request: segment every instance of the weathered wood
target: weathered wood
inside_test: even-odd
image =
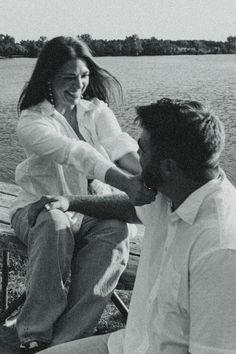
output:
[[[0,225],[4,224],[9,225],[10,223],[9,209],[5,207],[0,207]]]
[[[25,246],[16,236],[13,229],[9,226],[11,225],[4,225],[0,224],[0,250],[3,251],[7,251],[16,254],[26,255],[26,248]]]
[[[3,259],[2,260],[3,265],[2,266],[2,297],[1,306],[2,310],[6,310],[6,309],[8,305],[8,289],[9,271],[9,252],[5,251],[3,251],[2,254]]]
[[[9,209],[14,202],[15,199],[21,189],[16,185],[0,182],[0,251],[6,251],[22,255],[26,255],[26,247],[19,241],[10,225],[10,220]]]
[[[119,281],[118,286],[117,288],[120,289],[127,290],[131,290],[133,289],[136,275],[138,263],[139,261],[139,256],[134,256],[130,254],[128,264],[125,270],[122,274]]]
[[[4,183],[6,182],[0,182],[0,193],[4,193],[8,195],[12,195],[16,197],[19,193],[21,190],[22,189],[18,186],[14,184]]]
[[[6,194],[0,191],[0,207],[10,208],[12,204],[13,204],[16,197],[8,194]]]

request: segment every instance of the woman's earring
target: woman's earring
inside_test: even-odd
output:
[[[48,86],[49,100],[52,105],[55,106],[55,105],[52,89],[52,85],[50,81],[48,81]]]

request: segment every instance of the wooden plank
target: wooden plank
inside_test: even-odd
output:
[[[14,231],[10,225],[0,224],[0,234],[2,234],[2,233],[7,235],[12,236],[14,235]]]
[[[22,189],[18,186],[14,184],[10,184],[5,182],[0,182],[0,193],[14,195],[12,196],[17,196],[21,190]]]
[[[14,202],[16,198],[16,197],[11,195],[5,194],[4,194],[0,192],[0,207],[10,208]]]
[[[6,224],[10,224],[10,213],[9,215],[10,211],[9,208],[1,207],[0,208],[0,223]]]
[[[130,253],[134,255],[140,255],[142,242],[143,241],[143,237],[145,228],[143,225],[139,224],[137,226],[136,224],[137,230],[137,235],[133,238],[130,239]]]
[[[6,225],[0,224],[0,250],[2,251],[4,250],[12,252],[17,254],[26,255],[26,246],[24,246],[22,242],[16,237],[14,231],[10,226],[11,225]]]
[[[127,266],[125,270],[122,274],[119,281],[118,285],[118,289],[131,290],[133,289],[134,284],[138,265],[140,257],[142,243],[143,239],[144,231],[145,229],[143,225],[136,225],[137,227],[137,235],[133,238],[131,238],[130,243],[130,251],[129,260]]]
[[[26,247],[19,241],[10,225],[10,208],[16,197],[21,189],[17,186],[13,184],[9,184],[4,182],[0,182],[0,250],[8,251],[12,253],[20,254],[25,255],[26,253]]]
[[[130,254],[128,264],[125,270],[122,274],[119,280],[119,282],[117,288],[119,289],[128,290],[132,290],[134,286],[135,279],[138,265],[140,257],[139,256],[135,256]]]

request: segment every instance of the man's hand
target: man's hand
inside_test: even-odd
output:
[[[48,211],[54,209],[58,209],[64,211],[64,212],[68,210],[69,206],[69,202],[67,198],[62,196],[55,196],[57,197],[49,196],[43,196],[41,199],[34,203],[32,203],[28,211],[28,223],[32,228],[35,224],[37,217],[42,210],[45,209]]]
[[[140,206],[146,204],[148,204],[154,201],[157,193],[150,188],[146,187],[144,183],[141,176],[139,175],[137,176],[130,176],[127,182],[126,191],[129,197],[132,204],[136,206]]]

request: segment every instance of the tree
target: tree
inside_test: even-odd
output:
[[[20,44],[25,48],[26,52],[26,56],[33,58],[38,56],[39,53],[41,49],[38,45],[37,47],[37,42],[36,42],[32,40],[27,40],[25,41],[21,41]]]
[[[177,41],[158,39],[154,37],[146,39],[140,39],[137,34],[127,36],[124,40],[116,39],[111,40],[93,39],[91,35],[87,33],[78,36],[78,38],[84,41],[89,47],[94,56],[117,56],[126,55],[130,56],[147,55],[172,55],[187,54],[191,55],[196,54],[236,54],[236,36],[229,35],[225,42],[219,41],[195,40],[177,40]],[[19,55],[29,57],[37,57],[47,40],[47,36],[40,36],[37,41],[31,40],[23,40],[19,43],[15,43],[15,39],[7,34],[0,34],[0,56],[10,57],[15,55]]]
[[[36,42],[37,47],[41,49],[45,44],[47,41],[47,37],[45,36],[40,36],[39,40]]]
[[[91,44],[93,40],[91,35],[87,33],[84,34],[76,36],[83,41],[90,47]]]
[[[14,54],[14,52],[16,49],[15,43],[15,39],[9,35],[8,34],[4,35],[5,34],[0,34],[0,43],[1,51],[2,55],[8,57]]]
[[[125,41],[124,42],[124,54],[127,55],[132,55],[136,56],[140,55],[143,49],[142,44],[142,40],[140,40],[137,34],[133,34],[133,35],[126,37]]]
[[[232,54],[235,53],[236,53],[236,36],[228,36],[227,39],[227,43],[228,53]]]

